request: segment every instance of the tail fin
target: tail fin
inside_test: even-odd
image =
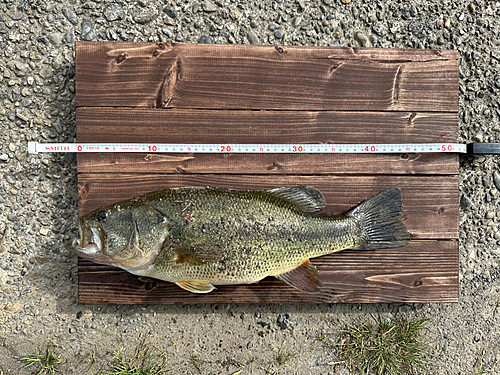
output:
[[[346,216],[354,218],[360,225],[362,241],[358,249],[370,250],[373,249],[399,247],[407,245],[410,241],[410,236],[404,223],[399,219],[403,209],[402,204],[401,190],[397,188],[386,190],[372,198],[367,200],[346,214]]]

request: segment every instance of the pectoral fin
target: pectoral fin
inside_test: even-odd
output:
[[[318,272],[315,266],[307,259],[298,267],[292,270],[282,274],[275,277],[283,281],[289,285],[304,292],[311,293],[319,293],[320,291],[321,283],[318,279]]]
[[[208,293],[215,289],[215,288],[212,284],[202,281],[198,281],[194,280],[192,281],[179,281],[175,283],[175,284],[184,289],[190,292],[195,293]]]

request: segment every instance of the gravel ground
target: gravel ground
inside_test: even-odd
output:
[[[62,246],[74,233],[77,204],[76,160],[72,154],[27,155],[27,141],[73,142],[75,137],[75,85],[74,40],[149,42],[231,43],[432,48],[458,49],[461,55],[460,74],[460,136],[463,141],[499,142],[500,91],[500,2],[491,0],[464,1],[392,0],[385,1],[359,0],[288,0],[159,1],[0,0],[0,230],[8,228],[0,254],[0,370],[7,374],[29,374],[20,358],[49,346],[62,357],[61,371],[66,374],[83,374],[89,367],[89,353],[97,348],[96,356],[101,365],[108,361],[117,347],[124,346],[129,352],[144,339],[168,353],[168,366],[174,374],[199,374],[193,355],[199,358],[202,374],[233,374],[245,366],[240,374],[348,374],[346,369],[328,364],[338,358],[316,338],[323,333],[328,340],[336,341],[338,330],[359,317],[367,319],[379,311],[388,317],[400,313],[409,318],[428,318],[431,322],[425,336],[434,357],[427,374],[478,374],[480,360],[492,374],[500,373],[500,328],[499,213],[500,177],[497,157],[464,157],[461,161],[460,304],[368,305],[229,305],[161,306],[82,306],[77,304],[77,259]],[[279,353],[291,356],[281,368],[276,358]]]

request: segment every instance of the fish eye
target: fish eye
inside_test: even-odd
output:
[[[104,211],[102,211],[97,214],[97,219],[99,222],[104,221],[105,221],[107,217],[107,213]]]

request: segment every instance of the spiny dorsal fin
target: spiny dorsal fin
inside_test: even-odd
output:
[[[175,283],[177,285],[183,289],[193,293],[208,293],[215,289],[215,287],[211,284],[203,281],[199,281],[194,280],[190,281],[179,281]]]
[[[311,293],[319,293],[320,291],[321,283],[318,279],[318,272],[315,266],[307,259],[298,267],[292,270],[280,275],[274,276],[283,281],[289,285],[304,292]]]
[[[266,191],[281,198],[294,205],[300,212],[315,212],[324,209],[326,206],[326,202],[322,193],[318,190],[309,186],[296,186],[292,187],[284,187],[267,190]]]
[[[223,250],[220,246],[212,245],[183,246],[181,245],[175,244],[172,246],[172,250],[174,253],[174,258],[173,260],[175,263],[188,265],[193,266],[199,266],[208,264],[216,262],[223,257]]]

